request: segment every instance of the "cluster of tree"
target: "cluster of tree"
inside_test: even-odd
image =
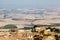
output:
[[[52,33],[53,32],[60,33],[60,30],[56,28],[53,28],[49,27],[45,29],[50,29]]]
[[[45,29],[50,29],[52,33],[53,32],[60,33],[60,30],[56,28],[53,28],[49,27]],[[34,25],[33,29],[32,27],[32,32],[36,32],[36,29],[35,28],[40,26],[38,25]]]
[[[41,39],[39,35],[34,35],[34,40],[42,40],[42,37]]]
[[[12,24],[8,24],[0,28],[6,29],[10,29],[17,28],[17,26]]]
[[[35,26],[36,27],[38,26],[36,25],[35,24],[31,31],[34,32],[36,32]]]
[[[56,35],[54,35],[56,40],[60,40],[60,36]]]
[[[30,30],[28,29],[33,29],[33,27],[24,27],[24,29],[28,30],[26,29]]]

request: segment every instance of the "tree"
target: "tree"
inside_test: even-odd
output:
[[[38,26],[36,25],[34,25],[31,31],[34,32],[36,32],[36,29],[34,29]]]
[[[34,25],[34,28],[38,26],[36,25]]]

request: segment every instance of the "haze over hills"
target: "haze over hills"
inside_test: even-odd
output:
[[[43,9],[28,9],[24,8],[22,9],[18,8],[20,9],[0,9],[0,26],[2,26],[8,24],[14,24],[18,26],[19,28],[20,26],[23,27],[26,25],[24,24],[30,25],[31,23],[34,24],[45,24],[56,23],[60,23],[59,19],[60,21],[60,9],[56,8],[57,9],[45,9],[47,8]]]

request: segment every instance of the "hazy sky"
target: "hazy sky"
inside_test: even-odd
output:
[[[0,7],[3,8],[60,8],[60,0],[0,0]]]

